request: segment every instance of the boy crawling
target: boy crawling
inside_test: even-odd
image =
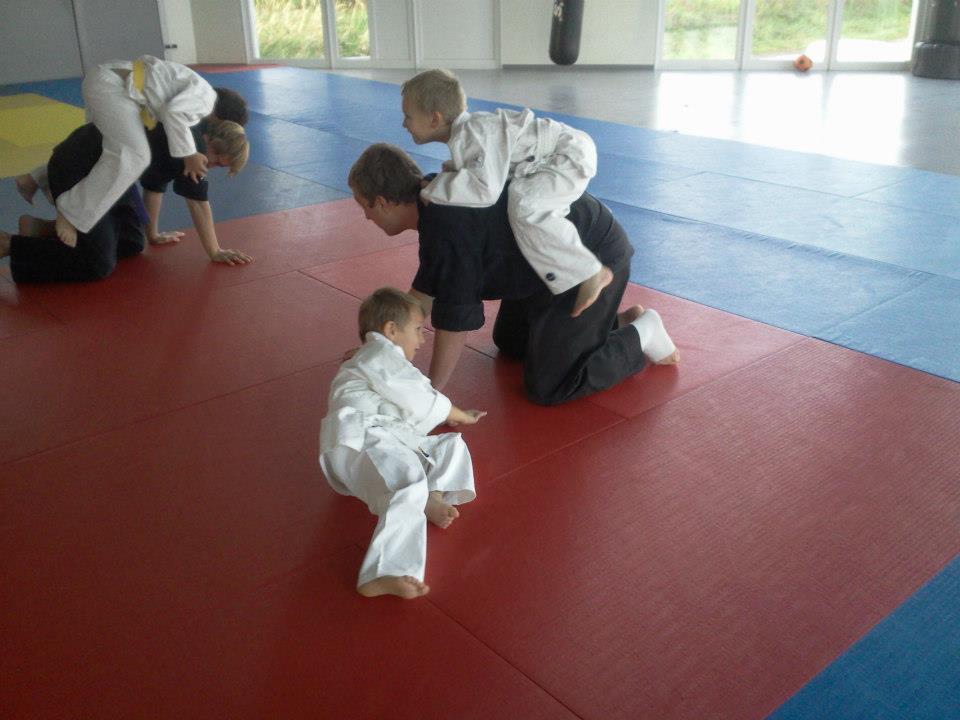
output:
[[[322,421],[320,435],[320,466],[335,492],[360,498],[379,519],[359,573],[357,591],[368,597],[390,594],[410,599],[427,594],[430,588],[423,582],[426,557],[426,520],[446,529],[460,515],[456,507],[475,498],[471,456],[459,432],[427,436],[438,424],[475,424],[486,412],[458,409],[410,362],[423,342],[424,313],[414,297],[393,288],[380,288],[362,303],[359,313],[359,329],[363,345],[339,368],[330,390],[327,415]]]

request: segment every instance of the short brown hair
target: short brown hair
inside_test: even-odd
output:
[[[364,342],[367,332],[382,332],[385,325],[393,320],[399,327],[404,327],[410,319],[414,310],[418,311],[423,314],[422,307],[414,297],[393,287],[382,287],[375,291],[363,301],[359,309],[358,320],[360,340]]]
[[[353,191],[370,203],[381,196],[387,201],[400,204],[415,203],[419,194],[423,173],[414,161],[400,148],[386,143],[378,143],[368,147],[354,163],[349,173],[348,184]]]
[[[443,69],[432,69],[420,73],[401,85],[401,95],[411,101],[420,111],[428,113],[440,112],[446,122],[450,123],[466,110],[466,96],[459,81],[450,71]]]
[[[244,167],[249,157],[249,144],[244,129],[238,123],[226,120],[222,120],[208,125],[206,133],[208,145],[218,154],[226,155],[229,159],[230,164],[229,175],[235,175]]]

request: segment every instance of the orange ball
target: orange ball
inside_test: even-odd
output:
[[[801,72],[805,72],[809,70],[813,65],[812,59],[805,55],[801,55],[795,59],[793,63],[794,68]]]

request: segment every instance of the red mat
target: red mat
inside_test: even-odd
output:
[[[109,634],[88,652],[81,667],[46,665],[37,676],[5,675],[3,704],[5,719],[46,717],[255,719],[262,718],[397,718],[454,717],[480,720],[508,716],[534,720],[574,720],[575,716],[428,602],[407,603],[391,598],[372,603],[354,592],[350,580],[363,555],[359,548],[354,548],[312,563],[209,612],[159,617],[149,628],[117,622],[104,629]],[[10,679],[25,682],[16,695]]]
[[[960,552],[956,523],[960,508],[960,459],[953,450],[960,407],[960,386],[810,339],[498,480],[498,492],[488,494],[469,527],[432,551],[440,571],[432,576],[434,603],[583,718],[763,718]]]
[[[463,430],[476,465],[478,497],[450,530],[429,532],[427,579],[434,591],[422,601],[363,600],[353,590],[360,557],[375,522],[360,502],[331,492],[317,467],[317,435],[330,381],[344,350],[357,344],[355,313],[361,297],[380,284],[408,285],[416,260],[413,235],[387,239],[347,201],[218,224],[222,243],[251,249],[258,261],[246,268],[211,267],[194,241],[122,262],[114,276],[101,283],[17,288],[0,277],[0,357],[7,381],[0,396],[0,557],[4,557],[0,599],[0,704],[4,717],[344,717],[585,718],[764,717],[960,551],[955,529],[960,503],[960,461],[954,452],[960,385],[632,285],[625,300],[658,308],[683,354],[680,368],[655,367],[598,396],[554,408],[534,407],[523,398],[519,364],[497,358],[486,329],[475,336],[446,392],[458,405],[489,410],[481,424]]]
[[[58,324],[57,320],[36,301],[25,297],[15,284],[6,277],[0,276],[0,339],[22,334],[45,328],[54,327]]]
[[[120,313],[79,320],[57,328],[6,339],[3,346],[5,375],[12,380],[0,395],[0,463],[144,418],[234,391],[340,357],[356,336],[354,316],[359,303],[353,298],[296,272],[221,289],[215,293],[208,288],[183,289],[178,303],[142,311],[126,305]]]

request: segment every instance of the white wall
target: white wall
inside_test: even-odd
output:
[[[82,72],[72,4],[69,0],[0,0],[0,84],[5,84],[80,76]]]
[[[245,38],[243,24],[244,0],[192,0],[192,6],[197,62],[202,63],[247,63]]]
[[[415,58],[414,53],[412,10],[410,3],[403,0],[374,1],[368,5],[370,12],[370,26],[372,35],[371,39],[377,48],[377,57],[372,59],[371,64],[386,66],[412,67]]]
[[[83,68],[86,73],[97,65],[108,61],[130,59],[146,54],[163,57],[163,44],[157,0],[77,0],[73,0]]]
[[[453,69],[462,68],[493,68],[498,66],[498,0],[414,0],[418,5],[416,15],[419,22],[418,33],[421,67],[441,66]],[[526,0],[507,1],[504,5],[525,4]]]
[[[578,65],[653,65],[655,61],[658,14],[658,0],[585,0],[583,24]],[[503,65],[523,65],[552,64],[549,55],[550,32],[552,19],[552,0],[501,0],[501,37],[500,60]]]

